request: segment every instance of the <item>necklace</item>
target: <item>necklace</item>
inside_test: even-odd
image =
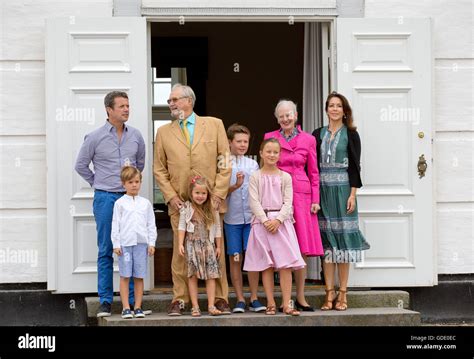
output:
[[[343,127],[343,126],[342,122],[341,124],[338,128],[337,126],[337,129],[331,129],[329,125],[328,126],[328,130],[331,134],[331,136],[332,138],[334,134],[338,132],[337,131]]]
[[[330,161],[331,155],[332,154],[331,149],[331,145],[332,133],[333,132],[329,131],[329,128],[328,128],[329,136],[327,136],[327,140],[326,141],[327,145],[326,162],[327,163],[331,162]]]

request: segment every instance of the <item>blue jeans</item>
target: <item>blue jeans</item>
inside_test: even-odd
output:
[[[97,234],[98,256],[97,264],[98,266],[98,293],[101,305],[105,302],[112,304],[113,298],[113,246],[111,240],[111,233],[113,210],[115,202],[122,196],[122,194],[99,191],[95,191],[93,203],[93,211],[96,223]],[[134,286],[133,279],[131,277],[129,291],[129,302],[132,306],[135,302],[134,297]]]

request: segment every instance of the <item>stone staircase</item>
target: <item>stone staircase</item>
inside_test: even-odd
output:
[[[195,318],[190,316],[189,309],[183,316],[171,317],[167,316],[167,309],[172,298],[172,294],[148,294],[144,296],[144,308],[153,310],[152,314],[142,319],[122,319],[119,313],[121,312],[120,298],[115,296],[112,308],[112,316],[104,318],[97,319],[96,315],[99,305],[98,297],[86,297],[89,325],[110,326],[415,326],[420,325],[420,313],[409,310],[409,296],[408,292],[397,290],[354,290],[347,293],[349,310],[343,311],[326,311],[304,312],[298,317],[291,317],[278,312],[276,316],[268,316],[263,313],[254,313],[250,312],[213,317],[204,312],[201,317]],[[322,306],[325,294],[323,289],[306,290],[306,297],[309,304],[317,308]],[[207,306],[205,294],[199,294],[200,307],[203,311]],[[235,295],[231,293],[229,298],[231,309],[235,304]],[[281,293],[275,292],[275,298],[278,306],[281,300]],[[264,298],[263,293],[259,293],[260,298]]]

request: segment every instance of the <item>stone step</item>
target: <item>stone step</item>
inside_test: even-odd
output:
[[[350,290],[347,295],[348,304],[349,308],[376,308],[385,307],[409,309],[409,292],[398,290]],[[143,299],[143,308],[150,309],[155,313],[167,313],[168,307],[172,299],[172,294],[146,294]],[[306,298],[309,304],[316,308],[320,308],[324,301],[325,293],[323,289],[315,289],[306,291]],[[100,304],[98,297],[86,297],[87,309],[90,326],[91,325],[97,324],[96,314]],[[121,309],[120,296],[115,296],[112,306],[112,313],[120,313]],[[205,294],[199,294],[199,304],[201,308],[207,308],[207,302]],[[235,306],[236,300],[234,293],[229,293],[229,303],[232,309]],[[281,293],[275,291],[275,298],[278,306],[281,301]],[[265,296],[263,292],[259,292],[259,297],[265,305]],[[247,305],[250,299],[246,295]]]
[[[201,317],[191,317],[188,312],[185,315],[177,317],[171,317],[164,313],[154,313],[144,318],[124,319],[118,314],[99,319],[99,326],[416,326],[420,325],[420,313],[405,309],[389,307],[391,308],[384,307],[380,308],[350,308],[345,311],[326,311],[304,312],[298,317],[293,317],[280,313],[273,316],[266,315],[263,313],[252,313],[248,312],[240,314],[236,314],[217,316],[210,316],[203,312]]]

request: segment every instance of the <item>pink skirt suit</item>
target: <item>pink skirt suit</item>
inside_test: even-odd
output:
[[[303,131],[298,127],[298,134],[289,141],[284,138],[279,130],[271,132],[265,134],[264,139],[273,138],[277,138],[281,146],[280,158],[277,164],[278,168],[290,174],[292,179],[293,191],[293,195],[294,225],[297,236],[301,254],[308,256],[320,256],[324,254],[319,227],[317,214],[311,214],[311,203],[320,203],[319,186],[319,173],[317,165],[316,146],[316,140],[313,136]]]

